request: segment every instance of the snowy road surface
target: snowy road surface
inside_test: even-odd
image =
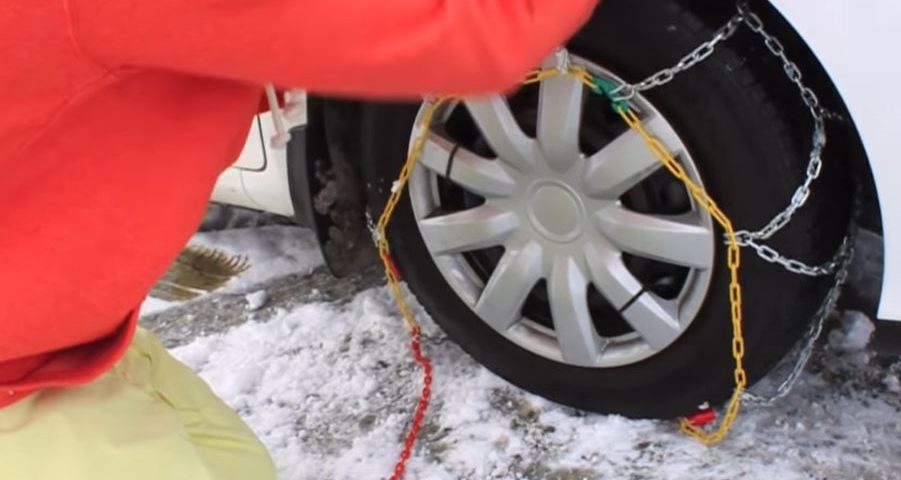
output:
[[[744,411],[726,442],[708,449],[681,435],[674,422],[630,420],[614,416],[590,415],[556,405],[518,390],[479,366],[446,338],[416,305],[417,317],[425,323],[424,345],[436,368],[433,402],[407,478],[436,479],[766,479],[901,479],[901,365],[896,358],[879,357],[864,347],[871,326],[865,316],[846,313],[844,321],[831,323],[829,341],[820,347],[794,392],[771,408]],[[420,373],[408,354],[406,332],[376,269],[339,281],[326,274],[308,231],[279,225],[201,234],[194,240],[264,259],[285,255],[296,260],[293,268],[252,269],[254,277],[235,280],[224,292],[211,294],[183,305],[156,305],[141,322],[158,332],[179,358],[198,371],[246,420],[269,448],[284,480],[385,478],[392,468],[419,389]]]

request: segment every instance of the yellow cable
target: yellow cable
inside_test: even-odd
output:
[[[728,434],[740,410],[741,396],[747,385],[747,377],[743,367],[744,345],[742,329],[742,297],[739,279],[740,261],[740,252],[732,222],[703,188],[691,180],[682,167],[659,140],[649,133],[639,117],[630,109],[618,107],[617,112],[628,126],[640,135],[649,149],[673,176],[682,182],[699,205],[710,214],[725,231],[728,243],[727,254],[727,263],[730,271],[729,294],[733,335],[732,342],[732,353],[734,361],[734,391],[728,402],[720,425],[712,431],[708,432],[684,418],[680,419],[680,427],[683,432],[708,446],[718,443]],[[425,103],[418,126],[419,131],[377,224],[377,245],[389,285],[405,322],[412,332],[419,332],[419,327],[405,301],[390,253],[386,230],[403,190],[406,186],[413,168],[423,149],[436,110],[446,101],[442,98]],[[536,70],[530,73],[522,83],[527,85],[538,83],[548,78],[563,74],[573,75],[594,91],[597,87],[591,74],[581,67],[573,67],[566,71],[555,69]]]
[[[683,183],[697,202],[710,214],[725,231],[728,242],[727,256],[730,275],[729,294],[733,334],[732,343],[732,352],[735,364],[734,371],[734,391],[728,403],[721,423],[715,430],[709,433],[694,425],[684,418],[680,420],[680,427],[683,432],[708,446],[718,443],[727,435],[739,412],[741,403],[741,395],[747,385],[747,377],[743,367],[744,345],[742,326],[742,303],[741,286],[739,281],[740,251],[731,220],[726,216],[704,189],[689,178],[683,168],[672,156],[663,144],[648,132],[639,118],[633,111],[620,108],[617,111],[626,123],[642,137],[651,151],[663,164],[671,174]]]
[[[418,324],[414,318],[404,298],[400,284],[390,252],[390,247],[387,235],[387,228],[414,166],[422,152],[435,112],[444,101],[440,98],[426,103],[419,124],[420,131],[409,151],[407,158],[395,183],[392,187],[391,193],[377,224],[377,248],[384,267],[389,286],[401,314],[406,324],[411,331],[415,332],[419,330]]]

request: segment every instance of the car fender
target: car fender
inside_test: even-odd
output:
[[[901,188],[897,185],[901,175],[901,167],[895,150],[899,145],[898,127],[901,123],[901,112],[896,80],[901,77],[901,64],[893,54],[885,54],[885,50],[901,44],[901,29],[897,28],[901,18],[901,2],[872,0],[854,2],[846,0],[770,0],[773,4],[804,40],[828,73],[846,105],[863,143],[875,181],[879,203],[886,208],[881,210],[885,252],[883,284],[878,314],[880,319],[901,321],[901,233],[901,210],[892,207],[901,204]]]

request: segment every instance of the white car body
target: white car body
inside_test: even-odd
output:
[[[828,72],[846,104],[863,142],[875,180],[882,216],[885,254],[883,284],[878,315],[880,319],[901,321],[901,264],[897,260],[901,250],[901,210],[895,210],[892,206],[901,204],[901,189],[897,186],[901,176],[901,166],[893,150],[899,147],[898,127],[901,123],[901,110],[898,106],[895,80],[901,76],[901,62],[894,54],[885,55],[878,49],[901,45],[901,31],[897,26],[901,18],[901,2],[890,0],[770,0],[805,40]]]
[[[272,148],[269,140],[276,132],[271,112],[257,116],[252,124],[244,147],[237,161],[220,175],[213,192],[213,200],[226,203],[287,216],[293,216],[294,212],[289,189],[285,149]],[[288,124],[288,128],[306,123],[306,118],[302,118]]]
[[[901,45],[901,2],[892,0],[770,0],[806,42],[824,67],[844,100],[861,137],[875,180],[882,218],[885,254],[883,283],[878,315],[881,320],[901,321],[901,263],[897,260],[901,255],[901,209],[895,210],[892,205],[901,205],[901,190],[896,183],[901,177],[901,166],[892,151],[900,146],[898,127],[901,123],[901,110],[898,105],[895,81],[901,77],[901,63],[896,56],[875,49]],[[269,139],[275,132],[271,114],[265,114],[258,117],[251,127],[244,150],[236,163],[221,175],[213,196],[214,200],[289,216],[294,214],[288,183],[285,150],[270,148]],[[306,118],[302,116],[293,121],[288,127],[305,124]]]

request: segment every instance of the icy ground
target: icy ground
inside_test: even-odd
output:
[[[526,394],[480,367],[444,337],[417,305],[417,317],[425,323],[425,348],[435,367],[434,394],[423,435],[411,461],[408,478],[437,479],[767,479],[901,479],[901,365],[896,358],[879,357],[865,346],[873,328],[866,315],[849,311],[830,325],[828,334],[793,393],[772,408],[744,411],[726,443],[708,449],[681,435],[673,422],[635,421],[613,416],[587,415]],[[141,322],[158,332],[179,358],[197,370],[248,422],[270,449],[283,480],[384,478],[391,470],[420,385],[420,373],[408,355],[406,331],[376,270],[338,281],[324,272],[309,233],[295,227],[261,227],[219,231],[209,243],[262,260],[290,255],[299,261],[269,264],[217,293],[145,316]]]
[[[244,292],[257,285],[262,285],[272,279],[292,274],[307,274],[324,263],[313,232],[294,226],[268,224],[251,228],[241,228],[198,232],[192,237],[188,244],[221,249],[233,255],[242,255],[248,258],[250,268],[239,277],[232,279],[221,292]],[[150,297],[142,304],[141,314],[149,314],[164,310],[174,305],[174,303]]]

